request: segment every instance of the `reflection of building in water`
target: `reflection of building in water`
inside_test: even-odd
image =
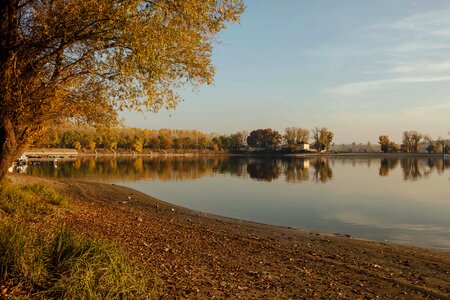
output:
[[[304,159],[300,160],[300,166],[305,169],[306,169],[310,167],[310,164],[309,159]]]
[[[283,173],[285,174],[286,180],[287,182],[294,183],[302,182],[310,180],[309,179],[309,168],[310,164],[309,159],[295,159],[291,160],[282,160],[283,164]]]

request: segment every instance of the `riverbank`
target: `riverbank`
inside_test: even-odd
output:
[[[371,152],[356,152],[334,153],[323,153],[311,152],[295,153],[273,152],[229,152],[225,151],[217,152],[205,149],[203,150],[167,150],[151,151],[147,149],[140,153],[131,151],[121,150],[114,151],[103,149],[93,151],[89,150],[80,150],[60,148],[37,148],[25,150],[24,154],[33,160],[38,161],[52,160],[55,158],[68,158],[73,159],[85,157],[187,157],[210,156],[229,156],[252,157],[296,157],[300,158],[335,157],[342,157],[357,158],[361,157],[386,158],[399,158],[403,157],[420,158],[449,158],[448,154],[444,157],[445,154],[439,153],[393,153]]]
[[[383,299],[450,299],[450,254],[430,250],[357,240],[351,238],[241,221],[207,214],[168,204],[136,191],[115,185],[83,182],[71,180],[54,180],[18,175],[9,175],[10,179],[16,184],[44,183],[50,185],[69,198],[69,208],[58,218],[71,230],[90,238],[112,241],[144,267],[149,277],[155,279],[158,294],[164,299],[171,299],[175,297],[210,299],[216,298],[269,299],[344,298],[355,299],[374,298],[378,296]]]

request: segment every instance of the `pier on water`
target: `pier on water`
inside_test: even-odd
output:
[[[23,155],[32,160],[35,159],[41,160],[50,159],[55,159],[74,158],[78,157],[78,153],[76,149],[60,148],[37,148],[35,149],[31,148],[33,149],[28,149],[24,151]]]

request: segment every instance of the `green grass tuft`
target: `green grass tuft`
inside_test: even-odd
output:
[[[44,261],[44,248],[45,244],[41,237],[31,231],[26,227],[20,224],[16,224],[8,220],[0,220],[0,279],[5,281],[10,280],[24,284],[29,287],[41,285],[45,280],[47,274]]]
[[[68,202],[67,198],[57,193],[54,189],[49,186],[41,184],[35,184],[27,186],[23,186],[19,187],[4,179],[0,184],[0,216],[2,213],[17,218],[30,218],[41,217],[56,212],[57,207],[68,207]]]
[[[68,201],[66,197],[56,192],[54,189],[47,185],[39,184],[32,184],[34,185],[27,186],[23,189],[32,193],[37,197],[39,197],[42,201],[50,203],[50,204],[65,207],[69,206],[68,205]]]
[[[56,234],[52,242],[48,257],[50,264],[49,266],[56,279],[55,284],[45,293],[53,298],[76,299],[74,298],[91,299],[148,299],[152,298],[153,294],[149,288],[149,282],[143,279],[143,274],[137,276],[136,271],[132,269],[127,259],[114,245],[104,242],[97,242],[90,240],[82,239],[73,235],[64,228],[62,228]]]

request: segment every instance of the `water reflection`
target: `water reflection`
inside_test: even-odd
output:
[[[418,158],[406,157],[384,158],[303,158],[223,157],[179,157],[157,158],[143,157],[115,158],[85,158],[69,161],[59,161],[57,169],[51,162],[30,165],[25,171],[32,175],[65,178],[69,177],[85,180],[115,183],[135,189],[172,203],[193,209],[236,218],[277,225],[305,228],[326,232],[339,232],[362,238],[428,247],[450,251],[450,221],[449,182],[444,174],[449,174],[450,161],[439,158]]]
[[[330,165],[329,160],[330,159],[324,158],[318,158],[320,159],[316,159],[312,165],[314,169],[314,177],[313,177],[315,182],[320,182],[325,183],[333,178],[333,172]]]
[[[400,161],[400,159],[394,158],[395,159],[384,158],[382,160],[381,158],[380,164],[379,175],[382,176],[388,176],[391,171],[397,168],[398,165]]]
[[[139,157],[135,158],[83,158],[72,161],[61,161],[58,168],[54,167],[53,163],[42,163],[21,171],[36,176],[49,176],[63,178],[101,178],[130,180],[145,179],[156,179],[164,181],[183,180],[193,180],[212,175],[228,175],[242,177],[248,177],[255,180],[271,182],[282,177],[287,183],[299,183],[309,181],[320,183],[326,183],[334,178],[334,165],[336,159],[323,158],[286,158],[278,159],[238,157],[182,157],[156,158]],[[345,165],[349,164],[353,167],[366,165],[370,170],[377,161],[379,165],[378,174],[383,177],[390,176],[396,169],[400,168],[403,179],[407,181],[427,178],[434,172],[441,174],[450,168],[450,161],[439,158],[406,158],[358,159],[339,159],[340,164]]]
[[[269,182],[278,178],[282,172],[282,168],[281,164],[279,160],[274,160],[260,159],[256,160],[254,159],[247,163],[247,171],[250,177],[251,178],[259,180],[269,181]]]

